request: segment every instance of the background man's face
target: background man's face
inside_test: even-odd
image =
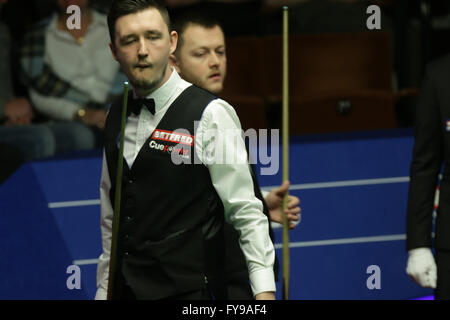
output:
[[[183,33],[183,44],[175,59],[175,63],[177,70],[184,79],[215,94],[220,93],[223,88],[223,84],[226,74],[226,58],[224,34],[220,27],[216,26],[212,28],[205,28],[201,26],[189,24]]]
[[[114,58],[119,62],[124,72],[133,86],[138,92],[147,94],[156,89],[171,75],[166,72],[170,54],[176,49],[177,35],[175,31],[169,34],[168,27],[164,21],[159,11],[153,7],[146,10],[120,17],[116,22],[115,27],[115,45],[111,47]]]

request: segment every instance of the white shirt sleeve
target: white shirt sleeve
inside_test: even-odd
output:
[[[103,152],[103,159],[102,172],[100,186],[101,217],[101,224],[102,242],[103,252],[99,258],[97,272],[97,292],[95,298],[97,300],[106,300],[107,294],[109,271],[110,252],[111,244],[112,232],[113,210],[110,198],[110,194],[111,184],[106,159],[105,152]]]
[[[275,255],[274,248],[268,232],[268,219],[263,213],[263,205],[254,195],[253,182],[250,172],[247,153],[242,135],[241,126],[234,109],[226,102],[220,99],[216,99],[209,104],[203,114],[197,130],[195,150],[199,159],[207,166],[214,186],[224,205],[226,220],[231,223],[240,234],[240,245],[247,262],[252,290],[254,295],[266,291],[276,292],[273,268]]]
[[[73,120],[73,116],[75,112],[79,110],[82,106],[66,99],[55,97],[49,96],[45,96],[38,93],[34,89],[29,89],[30,97],[36,109],[50,118],[56,120],[62,120],[69,121]]]

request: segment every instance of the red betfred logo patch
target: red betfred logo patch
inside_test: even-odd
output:
[[[194,136],[177,132],[176,132],[157,129],[153,132],[152,137],[152,139],[165,141],[170,142],[187,145],[189,146],[193,146],[194,142]]]

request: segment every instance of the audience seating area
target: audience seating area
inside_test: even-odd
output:
[[[324,34],[297,34],[289,36],[289,79],[290,133],[295,134],[336,132],[396,128],[397,124],[395,116],[395,102],[403,97],[417,94],[417,90],[396,93],[393,88],[391,54],[387,32],[367,32]],[[227,39],[227,58],[228,70],[223,97],[234,106],[241,120],[244,130],[250,128],[281,128],[282,82],[282,35],[233,37]]]

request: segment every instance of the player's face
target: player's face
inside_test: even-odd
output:
[[[177,41],[177,33],[173,32],[169,33],[168,27],[160,13],[156,8],[149,8],[149,9],[120,17],[116,22],[115,27],[115,45],[111,47],[114,58],[119,62],[124,72],[138,95],[144,96],[150,93],[159,87],[171,76],[168,68],[169,56],[175,50]]]
[[[220,27],[216,26],[212,28],[205,28],[201,26],[189,24],[183,34],[183,42],[177,57],[172,57],[177,70],[184,79],[215,94],[220,93],[223,88],[223,84],[226,74],[226,57],[224,33]]]

